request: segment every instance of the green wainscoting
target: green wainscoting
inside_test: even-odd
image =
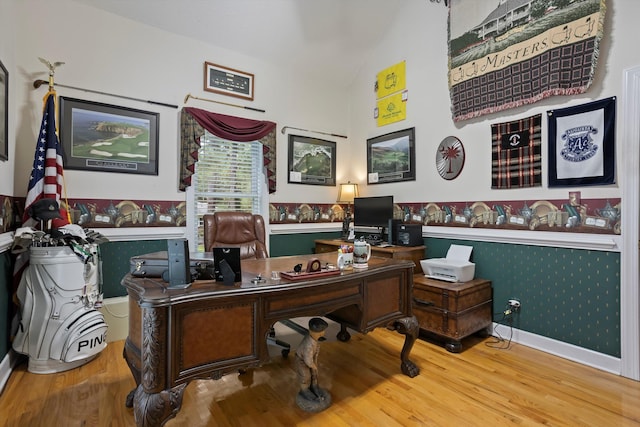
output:
[[[620,253],[613,252],[520,245],[431,238],[425,238],[428,258],[445,257],[451,243],[473,246],[472,260],[476,265],[476,277],[491,279],[493,286],[494,310],[494,320],[500,320],[509,298],[516,298],[521,301],[522,307],[514,326],[521,330],[571,344],[615,357],[621,356],[620,330]]]
[[[570,249],[434,238],[424,238],[428,258],[445,257],[451,243],[473,246],[473,260],[476,264],[476,276],[491,280],[493,285],[494,307],[494,320],[499,321],[508,299],[517,297],[523,305],[514,326],[522,330],[615,357],[620,357],[620,253]],[[167,240],[125,242],[108,242],[101,245],[103,264],[103,283],[104,297],[108,298],[127,295],[120,282],[129,269],[129,260],[132,256],[166,250]],[[316,239],[339,238],[340,232],[280,234],[270,236],[270,256],[300,255],[313,253]],[[9,337],[11,289],[12,260],[8,251],[0,254],[0,274],[5,285],[0,294],[0,312],[5,313],[0,319],[0,358],[7,354],[9,347]]]
[[[129,271],[129,261],[131,257],[138,255],[167,250],[167,240],[162,239],[160,240],[147,240],[123,242],[107,242],[100,245],[100,247],[103,263],[103,286],[104,298],[123,296],[127,294],[125,289],[121,284],[121,280]]]
[[[270,256],[274,257],[292,255],[297,255],[310,254],[314,253],[315,247],[315,240],[320,239],[335,239],[340,237],[341,233],[339,232],[326,232],[322,233],[308,233],[286,234],[278,234],[270,236]]]

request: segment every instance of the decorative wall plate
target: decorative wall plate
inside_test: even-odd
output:
[[[460,140],[452,135],[444,138],[437,148],[436,155],[436,167],[439,174],[442,178],[449,180],[455,179],[461,172],[463,168],[465,160],[465,153],[464,148]]]

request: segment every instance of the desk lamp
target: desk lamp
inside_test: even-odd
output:
[[[359,197],[358,184],[352,183],[349,180],[348,183],[344,183],[340,184],[339,191],[337,199],[337,203],[346,203],[347,205],[345,216],[343,221],[342,236],[343,239],[349,239],[349,226],[351,221],[351,217],[350,204],[354,202],[354,198]]]

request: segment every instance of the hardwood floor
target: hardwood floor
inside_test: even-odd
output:
[[[322,344],[320,355],[320,385],[331,393],[332,405],[321,413],[307,413],[297,407],[294,401],[298,386],[291,362],[293,354],[287,360],[275,355],[270,364],[243,374],[228,375],[219,380],[194,381],[186,388],[181,411],[166,426],[424,426],[496,426],[500,425],[603,426],[623,426],[640,425],[640,383],[584,366],[516,344],[507,349],[495,348],[494,337],[465,339],[463,353],[453,354],[436,344],[418,340],[412,352],[412,359],[421,369],[421,374],[412,379],[400,374],[399,352],[404,338],[391,330],[379,329],[367,335],[354,334],[350,342],[327,341]],[[82,367],[56,374],[30,374],[23,363],[13,372],[0,398],[0,426],[134,426],[133,411],[124,405],[125,398],[135,384],[122,356],[123,340],[110,344],[97,358]]]

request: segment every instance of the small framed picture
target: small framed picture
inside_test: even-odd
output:
[[[367,140],[367,162],[368,184],[373,184],[415,180],[415,127],[403,130],[394,132],[372,138]]]
[[[289,135],[288,156],[288,183],[319,185],[332,186],[336,186],[336,142],[295,135]]]
[[[204,90],[207,91],[236,97],[250,100],[254,100],[254,75],[249,73],[234,69],[225,67],[209,62],[204,62]]]
[[[60,97],[60,139],[64,152],[64,165],[66,169],[137,174],[158,175],[159,114],[152,112],[83,100]]]

